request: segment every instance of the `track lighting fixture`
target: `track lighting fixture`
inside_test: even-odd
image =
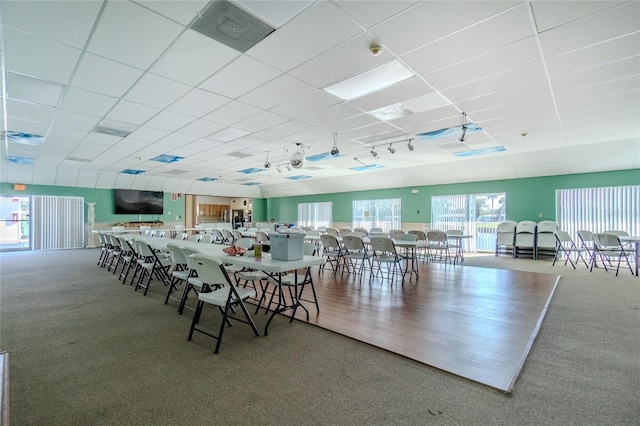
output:
[[[460,138],[459,139],[460,142],[464,142],[466,133],[467,131],[467,123],[466,114],[467,113],[463,112],[461,114],[461,124],[462,134]]]
[[[392,147],[392,144],[390,144],[388,148],[387,148],[390,153],[393,154],[396,152],[396,149]]]
[[[463,125],[462,128],[462,132],[463,130],[461,137],[459,139],[460,142],[464,142],[467,129],[466,125]]]
[[[279,173],[283,172],[282,171],[279,165],[277,167],[276,165],[277,172]]]
[[[375,147],[372,147],[370,152],[373,157],[377,157],[378,155],[379,154],[375,151]]]
[[[411,143],[412,139],[409,139],[407,147],[408,147],[409,151],[413,151],[415,149],[414,147]]]
[[[334,157],[338,156],[339,154],[339,150],[337,146],[337,133],[333,133],[334,140],[334,144],[332,149],[330,152],[330,154]]]
[[[269,153],[267,150],[266,155],[266,159],[264,164],[264,168],[267,169],[271,167],[271,162],[270,164],[268,157],[269,159]]]

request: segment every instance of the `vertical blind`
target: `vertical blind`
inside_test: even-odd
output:
[[[352,227],[362,227],[366,229],[377,228],[381,228],[385,233],[392,229],[401,229],[401,210],[402,204],[401,199],[381,199],[377,200],[354,200],[352,203]]]
[[[560,190],[556,190],[557,202],[557,216],[560,228],[577,239],[577,230],[586,230],[594,232],[602,232],[610,230],[626,231],[630,235],[640,235],[640,186],[625,186],[621,187],[587,188]]]
[[[32,208],[33,249],[38,250],[76,248],[84,248],[84,198],[74,197],[33,196]]]
[[[330,227],[332,224],[332,202],[322,202],[318,203],[298,203],[298,217],[297,226],[303,226],[317,227],[321,226]]]

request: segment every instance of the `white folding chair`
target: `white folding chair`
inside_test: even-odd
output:
[[[584,258],[582,254],[587,252],[586,248],[577,247],[569,234],[565,231],[559,230],[555,232],[557,243],[556,253],[552,265],[553,267],[561,254],[565,256],[565,265],[569,262],[575,270],[576,269],[575,264],[571,257],[574,255],[576,256],[576,261],[581,260],[588,269],[589,266]]]
[[[198,300],[187,340],[192,341],[193,333],[196,331],[211,337],[217,340],[214,354],[219,352],[225,326],[231,325],[231,319],[249,325],[256,336],[260,335],[244,303],[245,300],[251,297],[255,298],[256,294],[255,289],[238,287],[232,283],[221,261],[215,257],[193,254],[194,266],[198,274],[198,278],[203,282],[203,289],[198,296]],[[217,334],[197,327],[205,303],[218,307],[223,316]],[[235,306],[239,306],[245,317],[233,316]]]
[[[600,257],[605,270],[608,271],[607,266],[607,262],[611,266],[613,266],[611,259],[617,259],[616,276],[618,275],[622,259],[624,259],[632,275],[635,275],[629,260],[630,253],[625,250],[618,236],[610,233],[598,233],[593,235],[594,247],[594,254],[590,270],[592,272],[596,257]]]
[[[402,264],[403,258],[399,255],[391,238],[385,237],[371,237],[370,239],[372,250],[372,259],[373,263],[377,264],[377,270],[369,276],[371,279],[379,273],[384,280],[384,272],[381,266],[384,264],[387,271],[387,280],[392,281],[394,276],[398,275],[402,277],[403,284],[405,272],[402,268]]]

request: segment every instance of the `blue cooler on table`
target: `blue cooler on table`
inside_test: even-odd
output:
[[[303,244],[305,233],[297,232],[277,232],[269,234],[270,242],[270,251],[272,259],[288,261],[302,259],[304,255]]]

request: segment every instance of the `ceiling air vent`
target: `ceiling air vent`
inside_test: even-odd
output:
[[[128,136],[131,132],[126,130],[118,129],[110,127],[99,125],[95,127],[93,131],[98,133],[119,137],[124,137]]]
[[[201,33],[232,48],[241,52],[246,51],[274,31],[272,27],[230,2],[225,0],[219,0],[212,3],[208,9],[191,25],[192,29]]]

